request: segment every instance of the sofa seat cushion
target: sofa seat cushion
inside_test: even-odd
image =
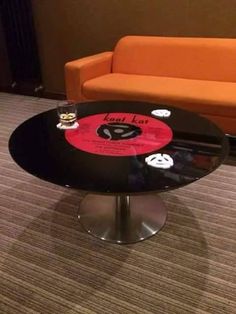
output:
[[[150,76],[126,74],[112,73],[89,80],[84,83],[82,89],[83,94],[87,99],[94,100],[113,100],[117,99],[124,100],[130,100],[147,101],[177,106],[185,109],[204,114],[216,115],[236,118],[236,83],[228,82],[197,80],[178,78],[155,76]]]

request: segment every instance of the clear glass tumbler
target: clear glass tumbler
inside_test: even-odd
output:
[[[77,110],[76,103],[68,101],[64,101],[66,102],[59,102],[57,105],[57,111],[61,125],[62,126],[71,126],[76,122],[77,116]]]

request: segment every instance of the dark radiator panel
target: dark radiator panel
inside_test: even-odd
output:
[[[17,84],[23,82],[30,82],[36,84],[41,82],[41,76],[40,65],[35,34],[31,4],[31,0],[0,0],[1,8],[1,15],[3,27],[5,35],[8,53],[11,69],[13,79]]]

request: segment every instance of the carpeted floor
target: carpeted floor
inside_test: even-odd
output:
[[[83,196],[78,192],[60,187],[37,179],[19,168],[10,157],[8,151],[8,140],[11,133],[21,122],[38,113],[56,106],[57,101],[0,93],[0,209],[1,233],[0,242],[1,248],[0,313],[18,314],[39,313],[72,314],[76,313],[87,314],[93,313],[104,314],[176,314],[208,313],[217,314],[236,314],[236,275],[235,271],[236,259],[236,162],[232,158],[210,175],[183,188],[161,195],[169,209],[167,223],[160,233],[148,240],[134,245],[122,246],[102,242],[90,236],[82,230],[77,219],[78,204]]]

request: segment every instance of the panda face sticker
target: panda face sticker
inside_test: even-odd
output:
[[[167,154],[163,154],[159,153],[157,154],[153,154],[144,159],[146,160],[145,161],[149,166],[162,169],[168,169],[174,165],[173,159]]]

